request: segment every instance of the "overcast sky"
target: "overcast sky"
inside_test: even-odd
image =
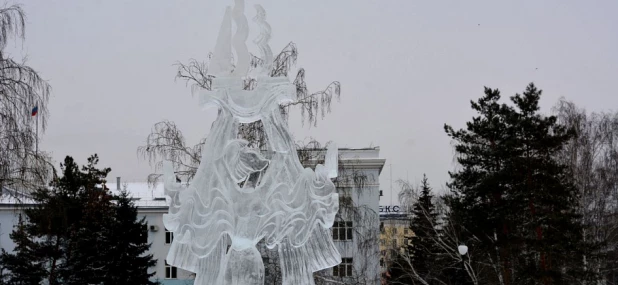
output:
[[[523,90],[531,81],[544,91],[540,107],[547,113],[562,95],[591,111],[615,109],[618,105],[618,1],[498,1],[336,0],[264,0],[259,2],[247,0],[247,15],[252,18],[255,13],[253,3],[263,4],[273,31],[271,46],[276,53],[292,40],[299,48],[298,66],[307,69],[307,82],[310,90],[319,90],[335,79],[342,83],[341,102],[333,104],[332,113],[318,123],[318,128],[301,127],[299,114],[292,114],[290,126],[297,141],[313,137],[323,142],[334,140],[342,147],[380,146],[380,156],[388,160],[380,179],[385,195],[381,204],[390,204],[390,164],[393,180],[408,179],[416,184],[425,172],[436,190],[442,190],[454,165],[451,142],[442,129],[445,122],[459,128],[474,115],[468,101],[481,97],[484,86],[501,89],[504,99]],[[187,62],[191,58],[204,59],[214,48],[217,33],[226,5],[234,5],[232,0],[190,0],[74,1],[20,0],[27,14],[26,41],[11,45],[7,50],[17,59],[27,54],[29,64],[51,83],[54,92],[49,103],[50,117],[49,126],[41,141],[41,149],[52,152],[57,163],[69,154],[82,163],[92,153],[99,153],[102,166],[112,167],[111,177],[122,176],[125,181],[143,181],[151,170],[147,162],[138,160],[135,149],[143,144],[153,124],[164,119],[177,122],[191,145],[208,133],[215,115],[198,109],[197,101],[183,82],[175,82],[175,61]]]

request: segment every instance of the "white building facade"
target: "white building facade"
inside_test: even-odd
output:
[[[335,280],[347,284],[380,284],[379,255],[379,199],[380,193],[379,177],[386,160],[379,157],[379,148],[352,149],[339,149],[340,164],[339,175],[336,181],[336,185],[340,196],[340,209],[333,227],[333,239],[342,257],[342,263],[334,268],[325,270],[327,276],[332,276]]]

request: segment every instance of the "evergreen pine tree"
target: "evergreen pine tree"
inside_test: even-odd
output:
[[[412,265],[419,276],[429,283],[432,284],[436,274],[438,254],[436,242],[438,235],[437,214],[432,200],[433,196],[426,175],[423,175],[423,179],[421,182],[421,192],[418,200],[414,203],[412,211],[413,216],[410,228],[414,233],[414,237],[411,244],[407,246],[412,260]]]
[[[387,284],[395,285],[406,284],[417,284],[418,280],[415,279],[410,257],[407,251],[405,253],[397,255],[388,268]]]
[[[76,200],[80,201],[80,219],[70,226],[67,251],[65,257],[65,261],[68,266],[64,267],[61,273],[63,284],[100,284],[109,273],[109,264],[112,259],[106,258],[109,247],[110,232],[112,228],[114,208],[111,194],[104,188],[106,175],[110,172],[109,168],[97,169],[98,158],[96,155],[88,158],[88,164],[81,169],[76,176],[80,178],[75,181],[81,185],[77,193]]]
[[[108,250],[107,255],[113,258],[114,262],[110,264],[110,271],[118,274],[111,274],[104,280],[108,280],[106,284],[156,284],[158,283],[149,281],[150,277],[154,276],[155,272],[148,273],[148,269],[156,265],[156,261],[151,254],[146,254],[151,245],[147,240],[147,223],[144,216],[138,220],[138,214],[137,209],[128,194],[125,188],[116,198],[116,205],[114,209],[114,225],[111,234],[119,238],[113,239]]]
[[[66,157],[61,167],[63,173],[63,177],[57,177],[52,181],[49,189],[39,189],[32,193],[34,205],[23,210],[27,219],[24,222],[24,229],[28,236],[28,241],[22,240],[14,240],[17,247],[22,246],[29,247],[44,263],[46,272],[44,279],[44,283],[52,285],[66,284],[67,277],[72,276],[73,269],[70,261],[75,253],[72,246],[71,238],[83,213],[83,203],[80,193],[84,191],[81,181],[84,175],[79,170],[78,166],[71,157]],[[13,278],[18,279],[26,277],[11,269],[7,268]]]
[[[582,241],[582,227],[575,209],[577,192],[570,179],[567,168],[556,161],[554,156],[572,136],[571,132],[556,123],[555,116],[546,117],[540,114],[538,105],[541,92],[531,83],[522,95],[511,96],[513,107],[498,103],[500,95],[498,90],[485,89],[485,96],[472,104],[472,108],[480,114],[468,123],[466,129],[455,131],[449,126],[445,126],[446,133],[457,142],[456,149],[461,170],[450,174],[452,181],[448,184],[454,195],[449,204],[451,210],[467,233],[475,236],[477,243],[470,239],[470,246],[490,257],[491,267],[485,272],[496,272],[494,276],[483,276],[489,283],[498,284],[501,277],[505,284],[577,284],[587,278],[582,262],[581,254],[587,245]]]
[[[36,254],[35,245],[25,228],[21,213],[18,218],[18,223],[15,227],[15,229],[10,235],[11,239],[17,244],[12,254],[7,253],[3,248],[0,258],[0,262],[2,269],[0,284],[13,285],[39,285],[46,273],[41,258]],[[10,269],[10,273],[5,271]]]
[[[390,268],[391,284],[436,284],[439,273],[439,251],[436,243],[439,236],[440,228],[437,219],[437,213],[433,201],[433,197],[427,177],[423,174],[423,179],[420,186],[420,194],[418,198],[412,205],[412,219],[410,225],[410,229],[414,234],[411,244],[404,245],[404,253],[397,256]],[[419,281],[421,278],[423,282]]]
[[[155,274],[146,271],[156,263],[152,256],[145,254],[150,246],[144,239],[145,219],[137,220],[137,209],[132,203],[126,192],[115,198],[105,187],[105,179],[111,168],[97,169],[98,158],[95,154],[88,159],[88,164],[80,169],[71,157],[67,157],[61,167],[64,176],[54,179],[49,189],[40,189],[33,193],[34,206],[24,210],[27,219],[14,230],[12,237],[16,245],[16,252],[2,254],[3,268],[7,271],[5,275],[7,280],[33,280],[32,283],[7,283],[10,284],[38,284],[41,278],[43,283],[52,285],[59,284],[157,284],[147,279]],[[27,265],[33,268],[34,275],[27,271]],[[39,264],[43,271],[37,271]]]

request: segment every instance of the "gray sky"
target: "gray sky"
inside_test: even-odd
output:
[[[382,204],[390,204],[390,163],[393,169],[393,179],[407,178],[416,184],[425,172],[434,188],[441,189],[448,178],[447,171],[454,168],[452,144],[442,129],[445,122],[459,128],[473,116],[468,101],[482,97],[483,86],[499,88],[505,98],[522,91],[530,81],[545,91],[540,107],[548,113],[561,95],[592,111],[616,109],[618,98],[615,85],[618,79],[618,1],[494,1],[465,1],[369,0],[247,1],[247,12],[250,18],[255,14],[253,3],[262,3],[273,30],[271,46],[276,53],[292,40],[299,48],[298,66],[306,69],[309,88],[316,91],[335,79],[342,83],[342,102],[333,104],[332,112],[314,128],[302,127],[298,114],[292,115],[290,126],[298,141],[312,136],[322,142],[332,140],[345,147],[379,146],[387,163],[380,180],[385,193]],[[28,54],[28,63],[52,83],[53,93],[49,106],[51,115],[48,129],[42,139],[41,148],[52,153],[57,163],[70,154],[82,163],[90,153],[99,153],[102,166],[112,167],[111,177],[121,176],[130,181],[145,180],[151,167],[136,157],[136,148],[143,143],[153,124],[165,119],[177,122],[191,145],[209,131],[214,114],[201,111],[184,82],[174,82],[176,60],[186,62],[191,58],[204,59],[213,48],[225,5],[234,5],[232,0],[193,0],[73,1],[21,0],[28,17],[25,42],[11,45],[8,50],[16,59]]]

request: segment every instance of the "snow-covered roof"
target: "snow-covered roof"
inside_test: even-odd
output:
[[[5,205],[30,204],[34,204],[33,200],[29,198],[20,198],[13,196],[9,194],[3,194],[1,195],[0,196],[0,205]]]
[[[29,193],[26,193],[21,191],[17,191],[9,187],[4,186],[1,190],[0,197],[0,204],[30,204],[34,203]]]
[[[167,206],[164,195],[164,189],[162,183],[157,184],[155,188],[149,187],[147,182],[130,182],[126,183],[121,183],[120,189],[124,189],[125,185],[136,206],[141,207],[165,207]],[[15,193],[6,187],[0,196],[0,204],[8,205],[25,204],[34,204],[34,202],[29,195],[22,193]],[[106,183],[107,188],[114,194],[119,194],[120,191],[117,188],[116,183]]]
[[[109,183],[109,182],[105,184],[109,190],[114,194],[119,194],[120,191],[117,189],[122,189],[126,188],[133,200],[137,207],[163,207],[167,206],[165,199],[164,192],[164,188],[162,183],[158,183],[155,187],[151,187],[147,182],[120,182],[120,188],[118,188],[116,183]]]

